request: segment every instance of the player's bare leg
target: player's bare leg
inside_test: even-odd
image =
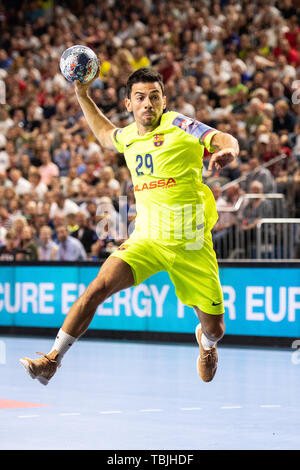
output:
[[[200,351],[200,354],[197,360],[197,367],[199,376],[206,382],[209,382],[213,379],[217,369],[218,358],[217,347],[217,343],[224,335],[225,331],[224,314],[216,315],[206,314],[196,307],[194,307],[200,322],[200,323],[197,327],[195,332]]]
[[[94,316],[97,307],[113,294],[132,286],[134,282],[133,274],[129,265],[119,258],[111,257],[106,260],[97,276],[89,285],[85,291],[72,306],[62,326],[63,331],[72,336],[78,338],[86,331]]]
[[[63,356],[77,339],[84,334],[91,322],[95,314],[97,307],[113,294],[132,286],[134,282],[133,274],[129,265],[121,259],[114,257],[110,257],[105,262],[95,279],[91,282],[85,291],[72,306],[59,331],[51,351],[47,354],[42,354],[42,358],[33,360],[28,358],[24,358],[20,360],[21,363],[32,378],[37,378],[42,384],[46,385],[60,366]]]

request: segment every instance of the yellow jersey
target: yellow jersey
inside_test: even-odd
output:
[[[173,111],[167,111],[162,114],[159,125],[153,130],[142,136],[138,134],[137,126],[135,122],[123,128],[117,128],[112,131],[112,139],[118,152],[123,153],[132,178],[136,203],[136,213],[135,228],[131,237],[145,238],[149,237],[174,243],[196,240],[206,230],[211,230],[218,218],[215,201],[212,192],[202,181],[202,175],[204,146],[211,152],[215,151],[211,146],[211,139],[218,131],[194,119],[185,116]]]

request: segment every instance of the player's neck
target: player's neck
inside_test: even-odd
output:
[[[161,121],[161,115],[159,119],[159,120],[151,125],[147,126],[144,126],[140,123],[136,121],[137,131],[138,131],[138,135],[142,136],[150,132],[151,132],[159,126]]]
[[[137,126],[138,134],[139,136],[143,136],[148,133],[153,131],[157,126],[149,127],[146,128],[142,126]]]

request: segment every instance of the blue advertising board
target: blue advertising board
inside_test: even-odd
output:
[[[237,335],[291,337],[300,337],[300,267],[228,267],[220,267],[220,276],[224,294],[226,334]],[[68,265],[47,265],[42,264],[33,266],[19,265],[0,265],[0,326],[45,327],[60,327],[72,304],[82,293],[98,272],[99,267],[93,264],[80,266]],[[176,297],[174,288],[167,273],[161,271],[138,286],[127,289],[112,296],[99,306],[89,329],[128,331],[139,331],[185,333],[193,333],[197,322],[197,317],[192,309],[182,304]]]

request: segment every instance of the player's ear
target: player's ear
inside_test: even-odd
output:
[[[125,101],[125,105],[128,112],[132,112],[132,107],[131,102],[126,96]]]
[[[163,99],[163,109],[165,110],[167,105],[166,101],[166,97],[164,94]]]

